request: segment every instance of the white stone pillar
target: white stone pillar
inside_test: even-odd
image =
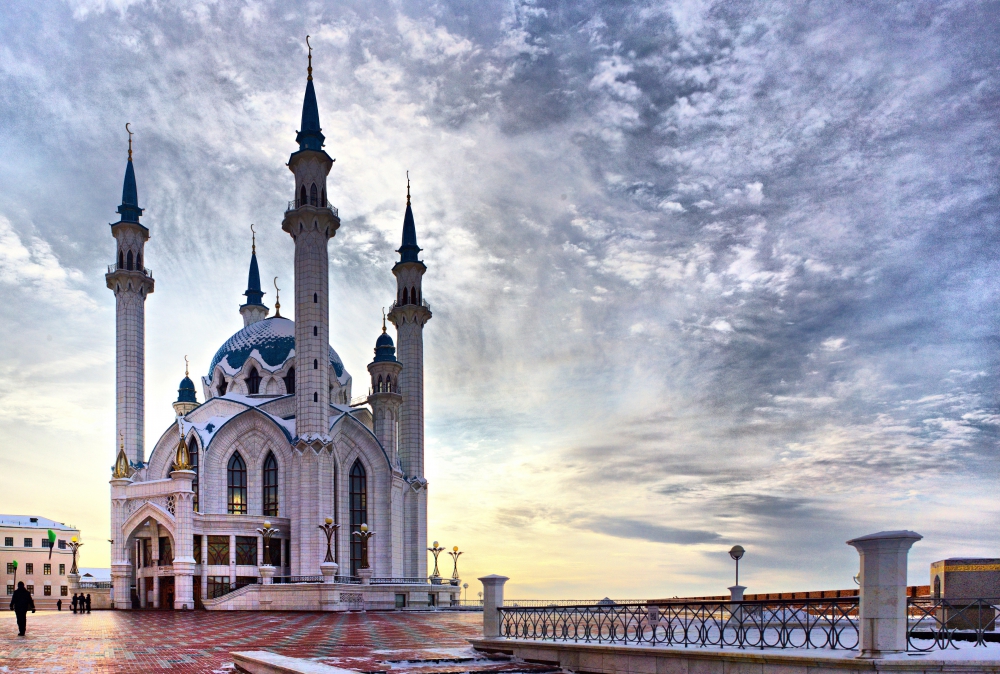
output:
[[[192,484],[195,477],[194,471],[189,470],[171,471],[171,477],[175,482],[175,531],[173,567],[175,587],[173,608],[190,610],[194,609],[193,582],[194,567],[197,561],[193,558],[193,493]]]
[[[860,556],[859,648],[861,658],[879,658],[886,654],[905,652],[907,647],[907,558],[910,547],[923,536],[906,530],[881,532],[850,540],[848,544],[856,548]]]
[[[200,563],[202,567],[201,578],[201,601],[207,600],[208,586],[207,557],[208,536],[202,534],[201,555]]]
[[[483,586],[483,637],[489,639],[500,638],[500,621],[498,609],[503,606],[504,596],[504,585],[510,578],[492,574],[487,576],[479,578]]]
[[[235,587],[236,581],[236,536],[234,534],[229,536],[230,540],[229,550],[230,578],[230,588]]]
[[[743,601],[743,597],[746,586],[735,585],[728,588],[731,594],[731,601],[735,602],[739,602]]]

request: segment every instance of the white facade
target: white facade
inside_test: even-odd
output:
[[[240,309],[244,326],[222,345],[201,380],[203,403],[198,403],[194,383],[185,375],[176,404],[177,423],[164,430],[147,458],[142,446],[144,301],[153,288],[152,274],[136,262],[150,231],[140,224],[130,150],[121,221],[111,227],[118,242],[119,262],[110,268],[106,280],[118,299],[118,458],[111,486],[114,601],[117,608],[140,606],[191,608],[238,585],[256,582],[262,565],[273,563],[276,576],[320,576],[327,544],[320,526],[329,517],[339,526],[332,543],[340,575],[426,580],[426,480],[423,475],[423,417],[422,328],[431,311],[416,297],[412,306],[398,299],[389,318],[396,324],[402,355],[397,362],[391,338],[381,335],[371,367],[372,394],[360,405],[351,406],[351,377],[329,342],[329,245],[340,225],[338,211],[327,203],[326,180],[334,162],[324,151],[311,75],[306,90],[298,149],[289,160],[295,190],[281,225],[295,243],[294,321],[270,313],[263,303],[255,252],[252,257],[245,303]],[[369,545],[369,572],[363,568],[360,546],[352,535],[363,523],[376,534]],[[424,263],[401,261],[392,272],[419,286]],[[402,250],[416,248],[414,232],[408,249],[407,228],[414,230],[408,198]],[[267,551],[260,531],[267,521],[276,531]],[[120,254],[128,246],[138,247],[131,259]]]
[[[81,533],[76,528],[44,517],[0,514],[0,569],[4,594],[8,603],[17,583],[23,581],[31,594],[38,609],[53,609],[60,598],[67,609],[71,596],[76,590],[76,583],[71,583],[72,555],[70,544],[74,537],[79,539]],[[50,529],[58,536],[50,553],[47,534]]]

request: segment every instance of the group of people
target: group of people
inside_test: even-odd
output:
[[[73,613],[91,613],[91,599],[90,594],[85,595],[81,593],[78,595],[74,593],[71,604]],[[62,611],[62,601],[60,598],[57,602],[57,610]]]
[[[32,595],[26,588],[23,581],[19,581],[17,587],[12,596],[9,608],[15,612],[19,636],[25,636],[26,630],[26,616],[28,611],[35,612],[35,607]],[[73,595],[71,606],[74,613],[91,613],[91,595],[81,593]],[[60,612],[62,608],[62,602],[60,598],[57,602],[57,608]]]

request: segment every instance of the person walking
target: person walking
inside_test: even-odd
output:
[[[57,600],[57,611],[61,611],[62,606],[62,602],[61,598]]]
[[[86,612],[89,614],[91,611],[91,595],[88,593],[86,596],[85,602],[86,606]]]
[[[77,611],[78,600],[78,596],[75,592],[72,598],[71,605],[72,612],[75,614]]]
[[[25,636],[26,628],[26,616],[28,609],[34,614],[35,608],[32,596],[25,588],[23,581],[19,581],[17,589],[13,593],[9,608],[16,613],[16,620],[19,632],[19,636]]]

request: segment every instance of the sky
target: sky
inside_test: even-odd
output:
[[[408,170],[432,319],[424,330],[429,538],[464,550],[459,569],[472,597],[485,573],[509,575],[508,598],[652,598],[725,593],[733,581],[732,544],[747,548],[739,575],[748,592],[851,588],[859,559],[847,539],[883,530],[911,529],[925,536],[910,552],[910,584],[927,584],[929,562],[953,556],[999,556],[997,262],[1000,171],[1000,2],[503,1],[275,2],[84,0],[42,3],[14,1],[0,6],[0,297],[0,511],[42,515],[81,527],[83,566],[109,564],[109,472],[114,459],[114,300],[102,277],[116,250],[108,226],[120,201],[130,121],[139,194],[156,288],[146,304],[146,446],[168,428],[186,354],[200,378],[219,346],[238,329],[254,222],[262,278],[277,277],[291,315],[293,244],[279,226],[294,184],[286,166],[301,115],[308,33],[326,149],[336,160],[328,186],[343,223],[330,245],[331,339],[362,396],[383,307],[392,302]]]

